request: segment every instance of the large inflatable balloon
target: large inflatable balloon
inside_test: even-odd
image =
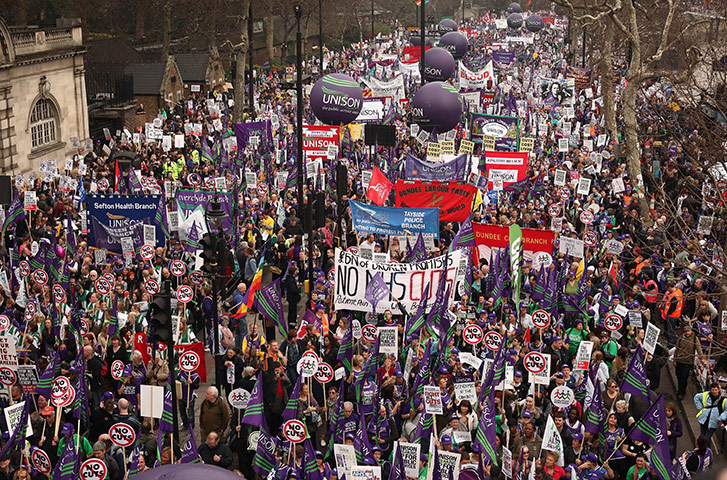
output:
[[[521,8],[519,4],[515,2],[513,2],[508,6],[507,11],[509,13],[521,13]]]
[[[333,73],[324,76],[316,82],[311,91],[310,98],[311,107],[317,119],[326,124],[333,125],[348,124],[355,120],[360,113],[363,103],[363,93],[358,83],[349,76],[337,73]]]
[[[452,77],[455,71],[455,61],[453,56],[446,50],[440,47],[434,47],[425,51],[425,60],[424,79],[429,82],[444,81]]]
[[[173,464],[151,469],[134,477],[138,480],[198,480],[203,479],[226,480],[240,480],[239,476],[228,470],[215,466],[198,463],[189,463],[185,464]]]
[[[508,26],[512,29],[518,29],[522,26],[523,20],[522,16],[518,13],[512,13],[507,17],[507,22]]]
[[[438,29],[440,34],[444,35],[443,34],[454,31],[457,31],[458,27],[455,21],[451,19],[443,19],[439,24]]]
[[[439,47],[443,48],[446,50],[457,60],[465,56],[468,48],[468,39],[462,34],[458,32],[448,32],[442,36],[439,42]]]
[[[527,17],[525,23],[526,29],[531,32],[536,33],[544,27],[544,23],[542,17],[537,14],[532,14]]]
[[[411,103],[413,116],[413,121],[426,131],[430,132],[436,129],[436,133],[443,133],[455,128],[461,119],[462,111],[462,104],[458,92],[449,84],[442,82],[434,82],[422,86],[416,93]]]

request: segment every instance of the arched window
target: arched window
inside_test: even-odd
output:
[[[35,149],[56,142],[57,118],[57,111],[55,106],[51,100],[41,98],[35,104],[32,110],[30,121],[30,128],[32,144],[32,149]]]

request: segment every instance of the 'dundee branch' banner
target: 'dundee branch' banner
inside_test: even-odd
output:
[[[435,208],[419,209],[384,207],[363,204],[353,200],[349,200],[353,224],[353,229],[361,233],[374,233],[384,235],[417,235],[418,233],[435,238],[439,237],[439,210]]]
[[[457,250],[447,255],[416,263],[377,263],[336,248],[335,259],[335,291],[334,300],[335,308],[366,312],[371,312],[373,308],[371,304],[366,298],[366,287],[374,276],[379,273],[390,291],[390,296],[378,302],[375,312],[382,313],[389,309],[396,314],[400,311],[394,298],[399,301],[407,312],[415,312],[419,305],[426,286],[430,285],[427,306],[427,311],[434,306],[437,288],[444,266],[444,262],[448,261],[446,269],[446,280],[450,289],[450,295],[446,304],[451,305],[454,293],[465,280],[466,259],[462,258],[462,250]]]
[[[121,252],[121,238],[129,237],[137,244],[144,227],[140,228],[140,224],[156,225],[154,218],[161,199],[160,195],[141,196],[89,195],[87,199],[87,208],[89,217],[89,244],[98,248],[103,248],[115,252]],[[157,246],[163,245],[164,234],[157,224],[156,231]]]
[[[435,182],[427,183],[419,181],[412,182],[399,179],[394,186],[396,206],[406,208],[438,208],[440,212],[440,221],[449,222],[463,222],[470,216],[473,199],[477,189],[472,185],[454,182],[445,183]]]
[[[431,163],[419,159],[411,154],[407,154],[405,162],[405,179],[411,180],[464,181],[468,168],[468,160],[466,155],[460,155],[448,162],[440,164]]]
[[[508,248],[510,243],[510,231],[508,227],[477,223],[472,223],[473,229],[475,236],[475,241],[477,245],[478,258],[490,259],[490,249],[495,248]],[[540,254],[544,254],[551,255],[553,251],[553,246],[555,238],[555,233],[550,230],[544,230],[521,228],[522,240],[522,248],[525,259],[533,260]]]

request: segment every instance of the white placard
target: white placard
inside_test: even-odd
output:
[[[660,329],[652,323],[648,323],[646,328],[643,343],[644,350],[653,355],[654,355],[655,349],[658,342],[658,338],[660,334]]]
[[[391,354],[398,357],[398,327],[378,327],[379,343],[379,353],[384,353]]]
[[[12,437],[12,435],[18,426],[25,404],[25,400],[6,407],[5,407],[3,412],[5,417],[7,431]],[[29,437],[33,435],[33,431],[29,415],[27,421],[26,437]]]
[[[406,476],[409,477],[418,478],[419,472],[420,445],[415,443],[397,442],[396,443],[401,452]]]
[[[588,195],[590,191],[591,187],[592,180],[589,178],[581,177],[579,180],[576,193],[579,194],[584,195]]]
[[[435,386],[423,386],[424,390],[423,395],[425,403],[425,413],[430,414],[443,414],[443,407],[441,397],[441,392],[439,387]]]
[[[345,475],[349,479],[350,470],[357,465],[356,454],[355,448],[351,445],[339,444],[334,444],[334,453],[338,477],[341,478]]]
[[[592,349],[593,349],[593,342],[587,341],[582,341],[579,345],[573,367],[574,367],[574,370],[588,370],[590,365]]]
[[[559,249],[559,253],[567,254],[576,258],[584,258],[584,242],[580,239],[561,236],[560,239]]]
[[[566,184],[567,171],[559,169],[555,171],[554,180],[554,185],[557,186],[565,186]]]
[[[141,384],[140,398],[141,403],[140,410],[141,416],[147,418],[151,417],[156,418],[161,418],[164,404],[164,386],[157,386],[145,385]]]

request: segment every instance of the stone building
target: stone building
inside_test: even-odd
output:
[[[80,26],[67,26],[51,28],[8,27],[0,17],[0,173],[10,173],[15,174],[38,169],[41,161],[54,160],[62,167],[64,159],[90,146],[86,141],[89,137],[84,72],[84,47],[82,41],[82,30]]]
[[[225,80],[225,74],[222,62],[219,53],[215,47],[209,53],[175,53],[174,56],[184,82],[185,88],[185,94],[196,93],[203,94],[214,89],[219,86],[224,84]]]

